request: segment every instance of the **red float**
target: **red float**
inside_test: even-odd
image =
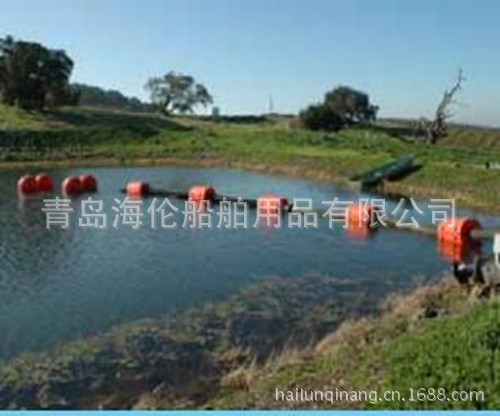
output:
[[[346,235],[350,238],[356,240],[361,240],[359,241],[367,240],[373,237],[377,231],[377,229],[373,227],[369,227],[368,225],[361,226],[361,227],[357,225],[355,225],[347,227],[346,231]]]
[[[451,263],[471,263],[477,255],[481,254],[481,249],[482,247],[480,242],[464,243],[456,243],[443,240],[438,240],[438,250],[442,258]]]
[[[199,203],[205,201],[212,201],[212,200],[216,194],[215,188],[214,188],[210,186],[195,186],[189,189],[189,199],[194,202]]]
[[[75,195],[79,195],[82,191],[82,185],[80,180],[78,176],[70,176],[65,179],[62,184],[62,190],[64,194],[70,196]]]
[[[456,221],[450,220],[443,222],[438,225],[437,234],[438,240],[452,244],[462,245],[470,243],[473,239],[470,233],[474,230],[482,228],[479,222],[472,218],[458,218],[454,220]]]
[[[150,187],[147,183],[138,181],[134,181],[127,184],[126,192],[128,197],[136,199],[139,199],[147,195],[149,192]]]
[[[346,212],[347,218],[348,228],[366,228],[371,227],[375,223],[377,219],[375,215],[375,210],[372,206],[364,204],[355,204],[348,207]]]
[[[96,192],[97,190],[97,181],[95,177],[91,175],[85,174],[87,175],[82,175],[79,177],[81,184],[83,193],[84,192]]]
[[[31,175],[25,175],[18,180],[17,185],[17,189],[20,195],[30,195],[35,194],[38,190],[36,178]]]
[[[37,186],[38,191],[43,192],[53,192],[54,190],[54,182],[51,176],[45,173],[40,173],[35,178]]]
[[[287,211],[290,207],[288,200],[284,197],[270,194],[266,194],[259,197],[257,201],[257,204],[260,211],[260,215],[274,215],[284,211]]]

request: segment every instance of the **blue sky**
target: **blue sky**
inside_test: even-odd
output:
[[[210,89],[223,113],[262,113],[268,110],[269,95],[273,96],[275,111],[295,112],[306,105],[321,99],[325,91],[339,84],[350,85],[368,92],[374,102],[380,106],[382,116],[416,117],[431,115],[444,90],[453,81],[460,65],[468,77],[456,108],[457,120],[470,123],[500,125],[500,0],[300,0],[0,0],[0,35],[11,34],[18,38],[39,41],[53,48],[64,48],[75,61],[74,80],[120,90],[127,94],[147,98],[143,86],[148,77],[174,70],[192,74]]]

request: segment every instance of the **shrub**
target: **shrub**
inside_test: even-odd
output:
[[[339,131],[344,126],[344,122],[341,116],[330,107],[322,104],[315,105],[311,105],[300,113],[300,121],[302,126],[309,129],[314,130],[335,131]]]

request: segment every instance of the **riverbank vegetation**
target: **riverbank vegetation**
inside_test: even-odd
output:
[[[356,281],[316,276],[298,278],[269,278],[253,285],[228,299],[203,306],[166,319],[151,319],[120,326],[108,333],[62,345],[49,352],[22,355],[0,366],[0,407],[4,409],[132,408],[141,409],[208,408],[332,407],[331,403],[286,402],[274,400],[276,390],[312,389],[333,390],[397,390],[405,392],[418,386],[443,388],[449,391],[474,390],[484,392],[485,401],[443,402],[428,400],[413,402],[380,402],[376,407],[391,408],[498,408],[500,358],[497,352],[500,329],[500,308],[497,300],[470,298],[455,282],[448,280],[417,288],[413,293],[389,299],[378,314],[376,306],[380,298],[361,294],[363,290]],[[375,406],[367,402],[335,403],[333,407],[362,408]]]
[[[498,354],[500,335],[500,305],[497,299],[488,301],[469,298],[453,282],[443,281],[435,285],[422,287],[407,296],[397,296],[390,299],[380,316],[376,320],[366,318],[344,322],[341,327],[318,343],[312,351],[291,356],[286,354],[260,368],[252,367],[241,369],[229,376],[224,388],[215,399],[209,401],[208,406],[216,408],[285,408],[430,409],[497,409],[500,405],[498,394],[500,383],[498,376],[500,361]],[[276,400],[276,390],[295,392],[296,387],[307,391],[376,391],[379,400],[351,401],[292,401]],[[401,394],[385,401],[382,394],[389,391]],[[467,401],[454,400],[453,392],[462,392]],[[478,397],[474,392],[483,392]]]

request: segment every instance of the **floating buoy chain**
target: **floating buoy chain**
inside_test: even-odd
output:
[[[46,173],[41,173],[35,176],[31,175],[25,175],[20,178],[17,183],[17,189],[20,196],[24,197],[34,195],[38,193],[50,193],[54,192],[54,182],[52,177]],[[73,175],[64,179],[61,186],[63,194],[70,196],[78,195],[84,192],[97,192],[97,181],[95,177],[86,173],[85,175],[77,176]]]
[[[322,216],[328,211],[320,210],[306,210],[295,207],[285,197],[271,194],[265,194],[255,199],[218,195],[214,187],[207,185],[193,186],[188,192],[153,189],[146,182],[130,182],[122,192],[133,198],[150,196],[171,197],[198,202],[207,201],[218,203],[225,201],[246,203],[255,208],[265,206],[268,212],[272,212],[315,213]],[[470,218],[463,219],[457,218],[455,226],[449,222],[442,223],[438,226],[398,227],[398,219],[385,216],[384,221],[388,226],[411,232],[416,232],[427,235],[437,237],[439,241],[452,241],[462,244],[474,239],[492,238],[498,231],[492,230],[483,230],[478,221]],[[339,219],[346,218],[350,226],[375,228],[376,224],[376,208],[360,204],[354,204],[346,208],[346,214],[332,215]]]

